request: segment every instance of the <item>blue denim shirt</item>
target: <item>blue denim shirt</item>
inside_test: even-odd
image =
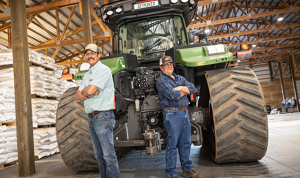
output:
[[[95,111],[103,111],[110,110],[114,109],[114,85],[110,68],[103,64],[99,61],[99,62],[89,69],[89,70],[84,76],[81,84],[78,90],[82,90],[91,85],[97,86],[99,91],[100,91],[99,95],[95,95],[91,98],[86,99],[84,102],[85,109],[86,113],[91,113]]]
[[[189,82],[183,77],[174,73],[172,75],[176,78],[175,79],[163,73],[157,79],[156,87],[158,91],[159,100],[160,104],[160,108],[163,109],[169,107],[183,108],[188,106],[189,105],[189,101],[187,96],[184,96],[180,99],[181,93],[179,90],[174,90],[173,88],[180,86],[185,86],[189,89],[190,93],[190,94],[194,94],[198,92],[198,91],[193,84]]]

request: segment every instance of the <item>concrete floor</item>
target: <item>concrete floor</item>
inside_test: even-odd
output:
[[[285,177],[300,177],[300,150],[299,146],[300,140],[300,113],[291,113],[287,114],[275,115],[269,116],[269,143],[266,155],[263,159],[257,162],[250,163],[218,164],[214,163],[201,147],[197,146],[192,146],[191,157],[193,163],[192,167],[197,172],[203,175],[203,177]],[[165,165],[165,152],[163,152],[159,155],[155,156],[150,156],[140,155],[139,152],[135,152],[120,163],[120,169],[122,178],[167,178],[164,171]],[[98,171],[90,172],[73,172],[72,170],[65,166],[59,154],[47,158],[36,161],[36,174],[30,177],[37,178],[60,177],[72,178],[70,177],[100,177]],[[16,166],[0,170],[0,178],[13,178],[18,177],[18,167]],[[177,167],[180,178],[182,174],[179,161],[178,161]]]

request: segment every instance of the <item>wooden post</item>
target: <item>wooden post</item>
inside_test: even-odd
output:
[[[30,80],[29,66],[28,43],[27,29],[26,14],[26,7],[25,0],[9,0],[10,4],[12,39],[13,61],[14,76],[15,100],[16,122],[17,137],[18,155],[18,161],[19,177],[26,177],[31,175],[35,173],[34,150],[33,136],[32,115],[31,95]]]
[[[89,0],[81,0],[82,9],[83,23],[83,29],[84,33],[85,45],[86,46],[91,43],[93,43],[92,34],[91,18],[89,6]]]
[[[281,88],[282,92],[283,100],[285,100],[285,92],[283,79],[283,75],[282,71],[283,71],[282,67],[282,63],[281,56],[279,56],[278,69],[279,69],[280,77]]]
[[[269,68],[271,81],[274,81],[273,76],[272,64],[271,61],[268,61]]]
[[[295,62],[293,53],[293,49],[290,49],[290,57],[289,55],[290,62],[290,66],[293,85],[295,97],[296,103],[297,111],[300,112],[299,108],[299,104],[298,95],[296,82],[295,77]]]

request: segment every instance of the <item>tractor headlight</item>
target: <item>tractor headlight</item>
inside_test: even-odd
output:
[[[116,13],[121,13],[122,11],[122,7],[121,9],[120,7],[116,9]]]
[[[104,20],[108,17],[107,16],[105,13],[102,17],[103,21]]]
[[[181,0],[182,3],[184,3],[188,2],[188,0]]]
[[[107,13],[108,17],[109,16],[113,15],[113,11],[111,10],[110,9]]]
[[[88,63],[83,63],[80,65],[79,72],[85,72],[89,70],[90,66],[90,64]]]
[[[174,4],[178,2],[178,0],[171,0],[172,1],[170,2]]]

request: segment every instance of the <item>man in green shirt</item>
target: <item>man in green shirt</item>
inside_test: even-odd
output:
[[[117,158],[114,150],[113,135],[113,130],[115,126],[115,117],[113,112],[114,106],[114,85],[110,68],[105,65],[101,63],[100,59],[101,55],[98,47],[94,44],[90,44],[86,46],[84,53],[86,60],[90,65],[90,69],[84,76],[81,84],[76,95],[76,99],[80,100],[84,100],[85,111],[89,116],[88,120],[89,126],[89,130],[91,138],[96,159],[98,163],[99,169],[100,174],[102,178],[120,178],[120,173]]]

